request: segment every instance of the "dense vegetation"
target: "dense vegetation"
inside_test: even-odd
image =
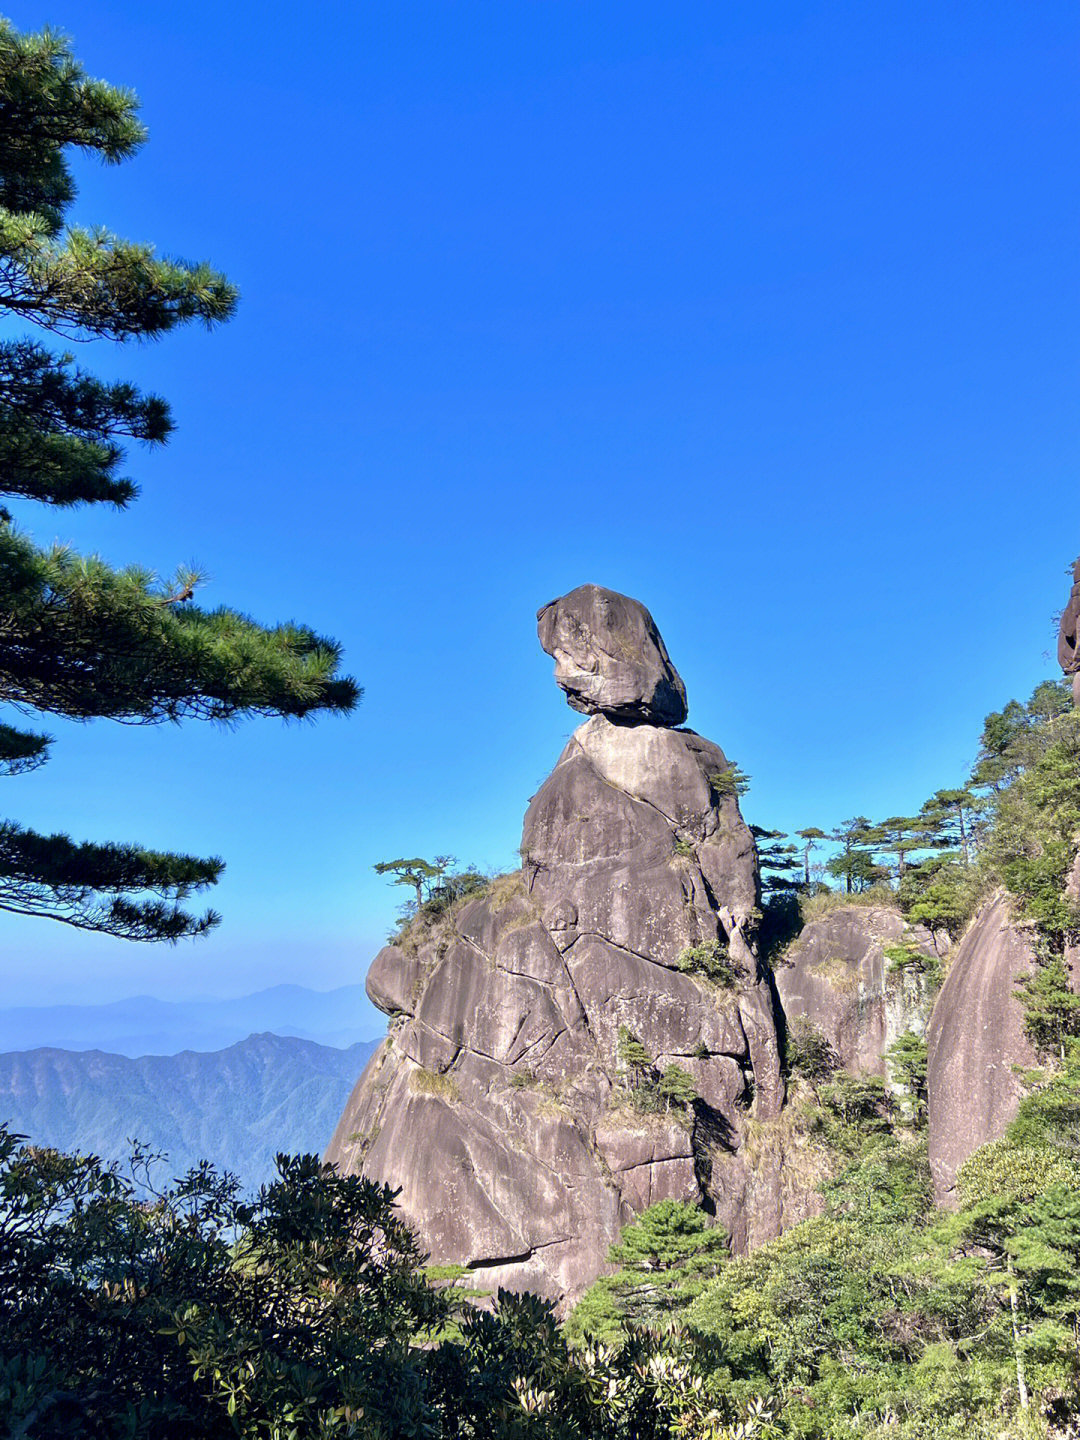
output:
[[[1014,700],[986,718],[973,771],[961,786],[937,790],[916,813],[873,821],[863,814],[844,821],[829,832],[813,827],[796,832],[796,837],[754,826],[768,896],[793,891],[812,894],[830,879],[849,897],[876,892],[898,902],[910,918],[956,935],[963,929],[981,895],[998,883],[1027,898],[1032,885],[1060,897],[1072,843],[1067,827],[1077,808],[1075,796],[1068,800],[1070,765],[1080,751],[1080,737],[1068,686],[1056,680],[1039,684],[1026,704]],[[1018,789],[1013,782],[1039,767],[1044,774],[1041,788],[1031,779]],[[1056,771],[1065,787],[1054,789],[1050,776]],[[1026,859],[1014,853],[1015,841],[1027,852]]]
[[[725,1259],[717,1236],[689,1206],[657,1206],[630,1225],[610,1258],[621,1268],[592,1286],[567,1325],[573,1338],[599,1337],[615,1345],[639,1323],[677,1320],[682,1344],[696,1355],[725,1414],[769,1414],[753,1434],[836,1440],[846,1437],[999,1437],[1073,1434],[1080,1392],[1080,1044],[1070,1039],[1064,1065],[1040,1077],[1005,1138],[976,1153],[960,1171],[961,1209],[954,1215],[933,1211],[922,1123],[903,1102],[891,1102],[882,1082],[838,1074],[818,1086],[798,1085],[794,1102],[820,1145],[843,1163],[825,1189],[823,1212],[745,1257]]]
[[[631,1337],[618,1349],[570,1349],[550,1306],[532,1296],[499,1295],[490,1313],[466,1306],[462,1292],[425,1273],[415,1239],[394,1213],[392,1192],[361,1178],[340,1176],[311,1157],[280,1158],[280,1177],[250,1205],[239,1200],[236,1184],[205,1165],[146,1199],[145,1157],[135,1156],[135,1180],[95,1160],[27,1147],[0,1129],[0,1409],[11,1436],[205,1440],[238,1436],[274,1440],[345,1436],[374,1440],[485,1437],[606,1436],[645,1440],[671,1435],[726,1436],[699,1356],[675,1339],[645,1333]]]

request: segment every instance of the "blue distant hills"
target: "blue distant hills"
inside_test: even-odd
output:
[[[299,1037],[260,1033],[216,1051],[132,1057],[100,1051],[45,1047],[0,1054],[0,1118],[37,1144],[124,1161],[133,1138],[168,1156],[156,1172],[164,1180],[181,1174],[203,1157],[238,1176],[246,1190],[271,1178],[276,1152],[323,1152],[352,1087],[378,1042],[374,1039],[339,1049]]]
[[[362,984],[322,992],[284,983],[243,997],[176,1002],[141,996],[106,1004],[0,1008],[0,1119],[38,1144],[124,1160],[133,1138],[169,1156],[160,1173],[174,1177],[204,1157],[237,1175],[248,1189],[270,1178],[276,1152],[323,1152],[351,1089],[382,1034],[384,1022],[367,999]]]
[[[343,986],[326,992],[291,984],[282,984],[243,997],[176,1002],[141,996],[101,1005],[59,1005],[0,1009],[0,1053],[47,1047],[75,1051],[97,1049],[120,1056],[173,1055],[182,1050],[218,1051],[259,1032],[302,1038],[339,1049],[381,1036],[385,1022],[368,1001],[362,985]]]

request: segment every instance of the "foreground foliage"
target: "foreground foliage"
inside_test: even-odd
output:
[[[545,1301],[500,1293],[488,1310],[469,1307],[453,1278],[426,1272],[415,1239],[395,1213],[393,1193],[365,1179],[341,1176],[312,1157],[279,1157],[279,1179],[247,1203],[234,1182],[205,1165],[158,1190],[148,1158],[137,1156],[133,1176],[89,1158],[35,1148],[0,1130],[0,1410],[12,1435],[31,1437],[231,1437],[468,1440],[472,1437],[608,1437],[612,1440],[720,1440],[1068,1436],[1080,1410],[1080,1047],[1072,1044],[1062,1066],[1038,1080],[1007,1137],[973,1156],[961,1173],[962,1208],[950,1217],[933,1212],[922,1136],[877,1092],[855,1105],[838,1097],[836,1077],[821,1089],[822,1137],[850,1161],[825,1188],[824,1212],[748,1256],[728,1259],[724,1234],[690,1206],[664,1201],[628,1226],[611,1259],[620,1268],[591,1291],[563,1329]]]
[[[210,266],[163,258],[153,247],[68,223],[75,190],[68,160],[73,149],[111,164],[131,158],[147,138],[132,93],[86,77],[64,37],[50,31],[22,35],[0,18],[0,316],[7,321],[0,347],[0,496],[62,508],[95,503],[124,508],[138,492],[121,468],[126,441],[163,444],[174,427],[166,401],[126,383],[105,383],[77,366],[72,353],[52,351],[35,335],[14,334],[23,325],[72,341],[153,339],[192,321],[214,326],[233,314],[237,292]],[[295,623],[264,627],[233,609],[202,609],[192,601],[201,577],[183,568],[165,582],[136,565],[121,570],[58,545],[43,549],[17,530],[11,512],[0,508],[0,701],[16,713],[155,724],[193,717],[227,722],[248,715],[301,716],[352,709],[359,691],[340,673],[337,643]],[[38,916],[132,940],[171,940],[202,934],[218,922],[215,913],[191,914],[185,902],[218,881],[221,860],[33,832],[13,821],[0,822],[0,910]],[[23,775],[47,761],[51,737],[4,722],[0,726],[0,775]]]
[[[836,1072],[817,1086],[803,1123],[840,1167],[823,1189],[823,1212],[746,1256],[726,1259],[722,1236],[701,1214],[667,1201],[636,1219],[609,1256],[616,1272],[597,1281],[574,1309],[566,1329],[576,1342],[633,1343],[639,1321],[662,1314],[676,1323],[721,1413],[764,1416],[756,1433],[813,1440],[917,1440],[1073,1436],[1080,1416],[1080,1044],[1072,1041],[1063,1064],[1038,1076],[1007,1136],[973,1155],[960,1174],[961,1209],[953,1215],[935,1211],[919,1114],[903,1095],[890,1099],[880,1081]]]
[[[279,1179],[246,1204],[233,1180],[204,1165],[170,1186],[155,1190],[149,1157],[137,1155],[131,1176],[92,1158],[38,1149],[0,1129],[0,1411],[12,1436],[198,1440],[240,1436],[284,1440],[339,1436],[372,1439],[593,1436],[645,1440],[678,1435],[716,1438],[768,1432],[730,1429],[746,1420],[723,1397],[696,1350],[656,1331],[635,1332],[618,1352],[595,1346],[572,1352],[550,1305],[532,1296],[500,1293],[489,1312],[466,1307],[458,1290],[426,1276],[415,1239],[394,1212],[393,1193],[362,1178],[341,1176],[312,1157],[279,1157]]]

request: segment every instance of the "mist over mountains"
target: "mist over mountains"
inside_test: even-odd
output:
[[[108,1160],[125,1160],[132,1138],[169,1157],[160,1167],[162,1177],[176,1176],[203,1158],[238,1175],[247,1189],[270,1179],[277,1152],[321,1152],[326,1146],[351,1088],[377,1042],[372,1038],[381,1028],[360,984],[321,992],[286,983],[243,997],[174,1002],[141,995],[107,1004],[24,1007],[0,1009],[0,1119],[41,1145],[98,1154]]]
[[[218,1051],[130,1057],[93,1050],[78,1052],[51,1047],[0,1054],[0,1118],[37,1143],[70,1151],[93,1152],[108,1160],[125,1160],[133,1138],[169,1156],[158,1172],[163,1179],[179,1175],[203,1158],[236,1174],[248,1189],[271,1179],[276,1152],[322,1152],[350,1091],[377,1042],[369,1041],[338,1049],[298,1037],[260,1033]]]
[[[381,1035],[383,1019],[375,1014],[361,984],[317,992],[295,984],[282,984],[242,997],[176,1002],[140,996],[100,1005],[56,1005],[0,1009],[0,1052],[22,1051],[45,1047],[74,1051],[98,1049],[117,1056],[172,1056],[183,1050],[213,1051],[223,1049],[260,1032],[300,1038],[340,1049]]]

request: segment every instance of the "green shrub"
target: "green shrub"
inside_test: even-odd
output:
[[[833,1047],[821,1030],[805,1017],[799,1017],[789,1026],[786,1037],[785,1057],[789,1073],[802,1076],[813,1084],[822,1081],[828,1080],[840,1066],[840,1059]]]
[[[925,977],[925,982],[929,990],[934,991],[940,987],[942,976],[942,968],[940,958],[935,954],[925,954],[913,941],[903,941],[883,947],[883,954],[888,964],[889,973],[902,975],[911,972],[915,972]]]
[[[679,970],[685,973],[700,975],[723,988],[735,988],[742,972],[732,960],[727,946],[714,939],[695,946],[685,948],[679,953],[676,963]]]
[[[730,762],[724,770],[709,773],[706,778],[716,797],[720,799],[738,797],[745,793],[749,787],[750,777],[744,774],[736,764]]]

